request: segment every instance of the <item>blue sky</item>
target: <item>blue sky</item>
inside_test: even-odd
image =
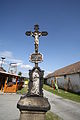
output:
[[[42,68],[41,69],[45,70],[45,74],[52,72],[58,69],[73,63],[80,61],[80,0],[0,0],[0,57],[5,56],[6,58],[4,66],[4,68],[8,70],[8,65],[12,62],[17,62],[18,67],[18,71],[24,72],[22,73],[26,75],[28,74],[28,70],[32,68],[34,64],[29,62],[29,58],[30,54],[34,52],[34,39],[31,37],[27,37],[24,33],[28,30],[34,31],[34,24],[39,24],[40,28],[40,31],[46,31],[48,32],[48,36],[44,37],[40,37],[39,52],[43,53],[43,62],[38,65]]]

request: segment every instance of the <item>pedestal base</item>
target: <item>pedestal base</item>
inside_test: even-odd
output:
[[[19,101],[17,105],[17,107],[20,111],[20,120],[45,120],[45,115],[48,110],[50,110],[50,105],[47,98],[41,97],[37,96],[39,97],[35,96],[37,97],[29,96],[24,96],[26,97],[22,97]]]
[[[21,111],[20,116],[20,120],[45,120],[46,119],[45,112],[41,112],[31,111]]]

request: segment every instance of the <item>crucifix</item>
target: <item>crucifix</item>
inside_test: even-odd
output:
[[[39,41],[39,37],[42,36],[47,36],[49,34],[45,31],[40,32],[38,31],[39,29],[39,25],[37,23],[35,26],[34,24],[34,29],[35,31],[34,32],[30,31],[27,31],[26,34],[27,36],[31,36],[34,37],[34,41],[35,49],[35,53],[38,53]]]
[[[29,76],[28,91],[26,95],[20,98],[19,102],[17,103],[17,107],[20,111],[20,120],[45,120],[45,116],[47,111],[50,110],[50,105],[47,98],[43,97],[43,80],[44,70],[41,70],[39,66],[38,68],[38,63],[41,62],[42,62],[43,58],[41,53],[38,52],[39,44],[39,37],[42,36],[46,36],[48,33],[45,31],[39,32],[39,25],[37,24],[35,25],[34,26],[34,32],[30,31],[27,31],[26,34],[28,36],[32,36],[34,38],[35,52],[36,53],[32,53],[30,56],[30,61],[36,64],[35,65],[32,69],[33,70],[29,70]]]
[[[49,34],[45,31],[40,32],[39,29],[39,25],[37,24],[35,25],[34,26],[34,32],[30,31],[27,31],[25,34],[28,36],[30,36],[34,37],[34,41],[35,49],[35,54],[37,54],[37,56],[34,57],[37,57],[38,55],[38,51],[39,43],[39,37],[42,36],[47,36]],[[38,67],[38,63],[37,60],[33,63],[35,63],[35,67]]]
[[[41,80],[43,76],[44,72],[38,67],[38,63],[41,62],[42,62],[43,59],[42,54],[41,55],[38,51],[39,45],[39,37],[42,36],[47,36],[48,33],[45,31],[40,32],[39,29],[39,25],[37,24],[35,25],[34,26],[34,32],[30,31],[27,31],[25,34],[28,36],[32,36],[34,38],[35,52],[36,53],[31,54],[30,59],[31,62],[35,63],[35,65],[34,69],[29,72],[30,76],[29,74],[30,78],[30,85],[29,89],[30,87],[29,91],[31,91],[28,93],[33,94],[42,95],[43,94],[42,91],[42,84]],[[32,86],[31,84],[32,82]]]

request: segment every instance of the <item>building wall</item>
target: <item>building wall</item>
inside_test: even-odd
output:
[[[76,93],[80,93],[80,73],[75,74],[67,75],[57,77],[53,78],[55,77],[48,78],[47,80],[47,84],[51,85],[51,81],[53,80],[54,82],[54,79],[56,79],[58,83],[58,87],[66,90],[67,91],[71,91]]]
[[[80,92],[80,74],[71,74],[73,75],[68,75],[69,78],[70,76],[70,90],[74,91],[75,92]]]
[[[47,80],[47,84],[51,86],[52,80],[54,81],[54,77],[49,78]]]
[[[59,76],[61,77],[56,77],[56,78],[59,88],[64,88],[65,81],[64,80],[64,76]]]

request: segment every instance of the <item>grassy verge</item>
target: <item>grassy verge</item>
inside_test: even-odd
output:
[[[22,89],[17,91],[17,94],[22,94],[23,95],[27,93],[27,89],[29,88],[25,87],[23,88]]]
[[[47,112],[46,115],[46,120],[62,120],[60,117],[55,114],[51,112]]]
[[[73,93],[67,92],[67,93],[63,90],[59,89],[59,93],[57,90],[53,90],[53,88],[47,85],[44,85],[43,88],[48,91],[59,96],[63,97],[63,98],[72,100],[78,102],[80,102],[80,95],[75,94]]]

